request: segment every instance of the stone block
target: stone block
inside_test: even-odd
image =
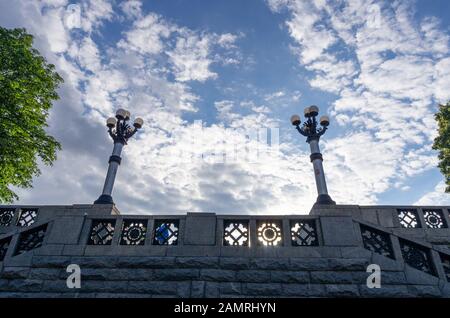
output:
[[[256,270],[241,270],[236,272],[236,280],[242,282],[270,282],[270,272],[268,271]]]
[[[368,265],[370,264],[368,260],[364,258],[344,259],[338,259],[334,258],[328,260],[328,264],[330,269],[332,270],[353,271],[366,271]]]
[[[221,257],[219,261],[219,264],[221,268],[226,269],[232,269],[236,270],[243,269],[248,269],[249,267],[249,260],[248,258],[240,257],[235,257],[237,258],[231,257]]]
[[[215,214],[211,213],[188,213],[186,217],[185,223],[184,238],[184,245],[216,245],[216,218]]]
[[[348,284],[361,283],[365,282],[369,274],[364,272],[354,272],[332,271],[316,271],[311,273],[311,283],[334,284]]]
[[[297,297],[326,297],[325,285],[317,284],[282,284],[282,291],[281,296]]]
[[[79,289],[83,292],[112,292],[116,293],[127,292],[128,286],[128,282],[124,281],[82,281],[81,289]]]
[[[205,285],[205,297],[208,298],[219,298],[220,294],[219,289],[219,283],[215,282],[206,282]]]
[[[189,281],[185,281],[187,282],[178,282],[177,287],[177,296],[181,298],[189,298],[190,296],[191,286],[191,282]]]
[[[72,264],[71,259],[70,257],[62,256],[34,256],[32,260],[32,267],[49,268],[65,268],[70,264]]]
[[[311,259],[299,258],[290,258],[289,263],[289,265],[288,269],[291,270],[312,270],[310,271],[319,270],[323,270],[328,269],[328,260],[324,258],[315,258]]]
[[[175,261],[176,266],[178,266],[184,268],[218,268],[219,266],[219,258],[217,257],[177,257]]]
[[[0,273],[0,277],[4,279],[14,279],[27,278],[29,274],[30,270],[30,268],[26,267],[4,267],[2,272]]]
[[[381,272],[381,284],[391,284],[393,285],[406,284],[406,277],[404,273],[405,272],[403,272],[382,271]]]
[[[154,269],[153,272],[153,276],[155,280],[165,281],[184,280],[197,279],[199,276],[199,270],[197,269]]]
[[[13,291],[22,292],[20,293],[27,292],[38,292],[42,289],[43,281],[39,279],[24,279],[26,280],[18,279],[14,279],[10,281],[8,286],[8,290]]]
[[[48,244],[78,244],[79,239],[82,229],[84,222],[84,217],[80,216],[79,217],[71,216],[60,216],[62,217],[55,218],[50,232],[47,241]]]
[[[200,278],[201,280],[210,281],[223,281],[221,282],[233,281],[235,278],[235,271],[230,270],[218,269],[201,269],[200,272]]]
[[[399,297],[412,297],[411,293],[408,290],[406,286],[402,285],[381,285],[381,288],[369,288],[365,285],[360,285],[359,287],[361,296],[366,297],[382,297],[386,298]]]
[[[441,291],[437,286],[419,285],[409,285],[408,288],[409,291],[412,295],[420,297],[442,297],[443,295]]]
[[[433,285],[438,286],[439,282],[439,278],[416,269],[409,266],[405,266],[404,272],[406,276],[406,279],[409,284],[420,285]]]
[[[32,279],[41,279],[45,280],[58,279],[62,270],[57,268],[32,268],[29,273],[29,278]]]
[[[379,209],[377,213],[378,213],[378,217],[379,223],[380,226],[388,228],[392,228],[395,226],[394,223],[394,219],[393,219],[395,210],[388,208],[384,209]]]
[[[205,293],[205,285],[206,285],[205,281],[192,281],[191,286],[191,298],[200,298],[204,297]]]
[[[62,245],[52,244],[44,245],[34,251],[34,255],[49,256],[53,255],[57,256],[62,255],[62,253],[64,246]]]
[[[320,221],[322,229],[322,233],[325,246],[358,246],[358,241],[356,237],[353,221],[351,217],[321,217]]]
[[[128,284],[128,291],[134,293],[146,293],[158,295],[177,295],[177,282],[157,281],[130,281]]]
[[[290,265],[289,259],[287,258],[253,258],[251,259],[250,260],[250,264],[249,268],[254,269],[276,270],[281,270],[288,269]]]
[[[175,266],[175,257],[123,257],[117,257],[116,263],[117,267],[122,268],[171,268]]]
[[[328,297],[358,297],[359,295],[359,291],[357,285],[339,284],[340,285],[333,284],[329,284],[327,285],[326,286],[326,292]]]
[[[70,261],[71,261],[71,264],[76,264],[80,266],[83,271],[83,268],[115,268],[116,266],[116,258],[114,257],[108,256],[100,257],[102,256],[98,256],[96,257],[72,257]]]
[[[303,271],[272,271],[270,272],[271,282],[286,283],[309,283],[310,281],[310,277],[309,272]]]
[[[85,247],[85,245],[64,245],[63,252],[62,250],[62,255],[73,256],[79,256],[84,255]]]
[[[264,283],[246,283],[244,289],[244,293],[250,296],[278,296],[281,294],[282,290],[281,284],[276,283],[272,284]]]

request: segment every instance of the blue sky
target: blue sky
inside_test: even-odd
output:
[[[315,104],[331,118],[331,126],[321,143],[330,196],[341,204],[424,204],[439,205],[450,204],[450,196],[443,193],[443,178],[436,166],[437,158],[430,146],[437,131],[433,116],[439,102],[450,100],[450,66],[449,23],[446,15],[450,8],[449,1],[358,1],[230,0],[222,1],[178,0],[128,1],[84,0],[79,2],[63,0],[15,1],[0,0],[0,25],[7,27],[24,27],[35,36],[35,45],[50,62],[54,63],[65,81],[51,114],[49,132],[61,141],[63,148],[54,167],[42,167],[42,175],[34,179],[34,189],[20,190],[20,203],[37,204],[91,203],[100,193],[112,145],[104,129],[104,120],[122,106],[146,121],[143,131],[126,147],[113,196],[122,213],[209,211],[223,213],[307,213],[316,197],[312,168],[308,156],[308,146],[289,124],[290,114],[303,112],[304,107]],[[241,147],[254,146],[271,156],[221,161],[209,155],[225,144]],[[268,144],[264,138],[249,142],[246,135],[267,130],[269,138],[279,132],[279,147]],[[204,155],[203,159],[192,157],[192,153]]]

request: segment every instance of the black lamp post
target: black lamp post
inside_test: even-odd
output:
[[[291,122],[300,134],[307,137],[306,142],[309,143],[311,152],[310,158],[313,165],[317,190],[318,194],[316,204],[336,204],[328,194],[324,172],[323,166],[322,164],[323,158],[319,148],[319,139],[326,131],[329,124],[329,118],[326,116],[321,116],[318,124],[316,117],[319,115],[319,110],[317,106],[313,105],[304,109],[304,113],[306,120],[300,128],[301,120],[298,115],[293,115],[291,118]],[[321,127],[317,127],[320,123]]]
[[[121,158],[120,156],[124,145],[126,145],[129,138],[131,138],[143,125],[143,119],[139,118],[136,118],[132,127],[127,123],[130,119],[130,112],[120,108],[116,113],[116,117],[108,118],[106,124],[108,128],[108,132],[114,143],[113,152],[109,159],[109,166],[102,193],[98,199],[93,204],[114,204],[113,200],[111,196],[118,168],[121,162]]]

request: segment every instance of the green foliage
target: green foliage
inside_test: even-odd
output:
[[[445,192],[450,192],[450,101],[445,105],[440,105],[439,112],[434,116],[438,124],[438,136],[434,139],[433,149],[438,150],[439,152],[439,164],[438,166],[443,174],[446,181],[445,181],[447,186]]]
[[[56,73],[54,65],[47,63],[37,50],[32,47],[33,41],[33,36],[26,33],[26,29],[7,29],[0,27],[0,202],[11,202],[19,197],[9,188],[13,186],[27,188],[32,186],[32,177],[41,174],[38,165],[38,157],[47,165],[51,165],[56,158],[56,153],[61,147],[59,143],[45,132],[49,111],[52,106],[52,101],[59,98],[56,90],[63,79]]]

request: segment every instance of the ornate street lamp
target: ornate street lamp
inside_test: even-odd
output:
[[[126,145],[129,138],[131,138],[143,125],[143,119],[139,118],[136,118],[132,128],[128,123],[130,119],[130,112],[123,109],[117,110],[115,118],[113,117],[107,119],[106,124],[110,136],[114,142],[113,152],[109,159],[109,166],[102,193],[98,199],[93,204],[114,204],[111,194],[113,189],[114,183],[118,168],[121,162],[121,158],[120,156],[124,145]]]
[[[321,116],[319,122],[321,127],[318,127],[318,123],[316,119],[319,113],[319,107],[313,105],[304,109],[304,114],[307,119],[300,128],[301,121],[300,116],[296,115],[291,116],[291,122],[300,134],[307,137],[306,142],[309,143],[311,152],[310,158],[313,165],[318,195],[316,202],[316,204],[335,204],[335,203],[328,194],[324,172],[323,166],[322,164],[323,158],[319,148],[319,139],[326,131],[329,124],[329,118],[326,116]]]

